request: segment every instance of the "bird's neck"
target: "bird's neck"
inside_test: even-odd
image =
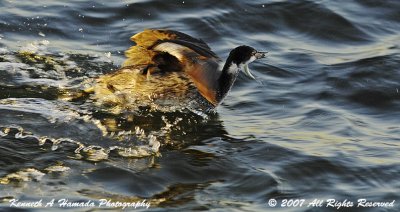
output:
[[[237,77],[239,72],[239,68],[237,64],[234,63],[228,58],[223,68],[220,76],[218,79],[218,85],[217,98],[216,98],[219,103],[225,98],[232,87]]]

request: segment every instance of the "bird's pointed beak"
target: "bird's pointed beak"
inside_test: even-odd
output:
[[[253,79],[256,79],[252,73],[251,73],[249,69],[248,64],[244,65],[244,66],[243,70],[244,68],[243,72],[249,77]]]
[[[248,64],[245,64],[243,68],[243,72],[249,77],[253,79],[256,79],[252,73],[251,73],[249,69]],[[255,56],[256,60],[257,59],[265,58],[267,53],[269,52],[264,52],[258,51],[252,56]]]
[[[267,53],[269,52],[265,52],[259,51],[256,53],[255,54],[256,59],[258,59],[265,58]]]

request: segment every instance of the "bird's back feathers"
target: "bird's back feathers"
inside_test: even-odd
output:
[[[191,50],[201,56],[205,58],[213,58],[217,59],[217,56],[205,42],[200,39],[194,38],[186,34],[177,31],[169,30],[165,30],[147,29],[139,33],[138,33],[131,37],[131,40],[137,44],[129,48],[125,53],[127,58],[122,66],[127,66],[149,64],[154,64],[153,57],[161,51],[169,52],[171,49],[162,49],[158,48],[155,52],[156,47],[163,43],[169,43],[176,44],[175,46],[185,47]]]
[[[146,64],[150,67],[154,67],[153,72],[161,69],[161,71],[183,71],[194,83],[198,89],[201,95],[214,105],[218,104],[216,97],[216,80],[220,74],[218,67],[219,58],[217,56],[205,42],[200,39],[197,39],[183,33],[171,30],[162,30],[148,29],[138,33],[131,37],[131,40],[137,44],[128,49],[125,53],[127,58],[123,66],[134,66]],[[168,55],[175,57],[178,61],[171,60]]]

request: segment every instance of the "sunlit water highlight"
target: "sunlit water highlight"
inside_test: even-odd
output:
[[[48,1],[0,1],[0,208],[6,210],[10,209],[9,199],[46,200],[66,198],[83,201],[104,199],[133,202],[145,199],[151,204],[150,209],[253,211],[272,210],[268,203],[269,199],[304,199],[308,202],[316,198],[358,201],[361,197],[373,201],[398,201],[393,208],[363,208],[363,211],[399,211],[400,145],[400,74],[399,70],[400,58],[400,5],[398,1],[355,1],[115,1],[111,2],[83,1],[60,2]],[[131,44],[128,37],[146,28],[167,28],[181,31],[202,39],[223,59],[234,46],[245,44],[268,51],[268,59],[251,64],[256,81],[240,75],[232,91],[215,113],[205,114],[176,107],[159,109],[137,108],[131,111],[111,111],[98,106],[89,99],[69,100],[67,91],[81,90],[92,78],[117,70],[124,59],[123,53]],[[333,211],[333,208],[276,208],[279,211]],[[347,211],[361,211],[353,207]]]

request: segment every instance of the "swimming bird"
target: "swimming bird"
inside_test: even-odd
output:
[[[195,102],[207,108],[216,108],[228,94],[241,70],[248,76],[254,79],[247,65],[257,59],[264,58],[266,52],[260,52],[249,46],[243,45],[235,48],[230,52],[221,70],[219,67],[220,59],[205,42],[178,31],[155,29],[148,29],[132,36],[131,40],[137,43],[125,52],[127,58],[120,69],[113,73],[104,75],[96,79],[95,85],[86,91],[92,93],[92,99],[101,104],[107,104],[120,109],[127,108],[135,104],[143,105],[144,102],[151,105],[158,104],[173,104],[177,102],[187,104]]]

